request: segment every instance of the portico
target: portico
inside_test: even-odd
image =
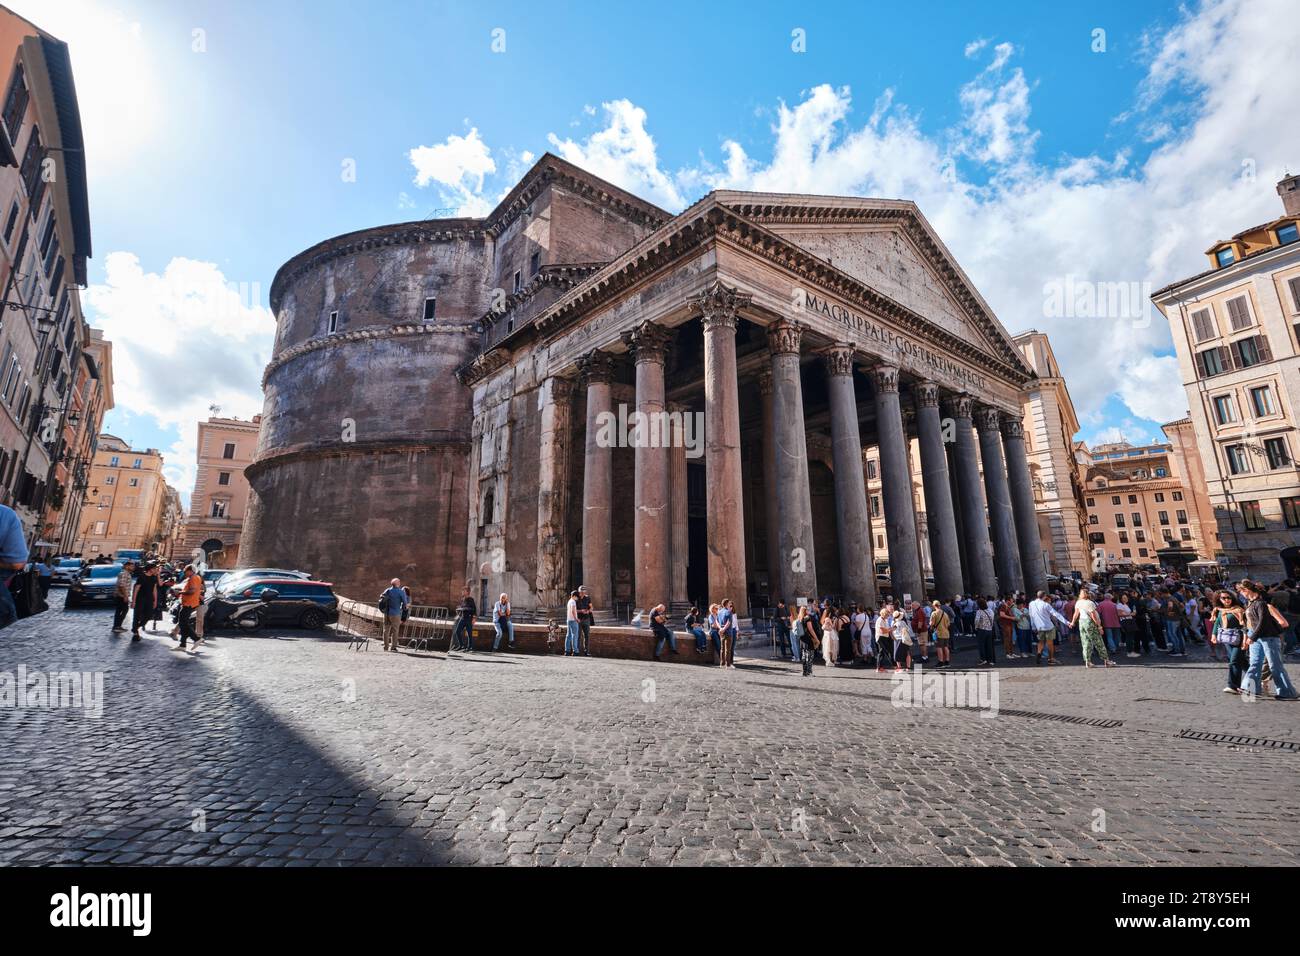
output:
[[[597,607],[631,610],[732,600],[743,618],[755,607],[823,596],[877,607],[887,595],[899,600],[1038,588],[1043,574],[1031,558],[1041,553],[1020,419],[1020,395],[1031,374],[1005,332],[912,203],[715,192],[591,275],[485,353],[468,375],[475,388],[476,435],[503,432],[530,440],[531,420],[569,423],[569,440],[540,442],[540,476],[574,505],[546,515],[548,528],[564,528],[552,561],[537,561],[531,574],[514,569],[509,533],[500,570],[479,571],[524,607],[518,584],[525,583],[536,608],[554,610],[566,589],[585,583]],[[866,456],[879,459],[889,571],[879,576],[863,464]],[[664,423],[627,444],[601,439],[601,419],[621,411]],[[686,448],[685,439],[693,422],[702,422],[703,442]],[[545,404],[579,402],[579,413],[547,411]],[[485,554],[471,529],[470,554]],[[550,553],[536,540],[531,553]]]

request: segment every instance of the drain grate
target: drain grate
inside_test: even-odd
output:
[[[1000,708],[997,712],[999,716],[1004,715],[1056,721],[1109,729],[1123,726],[1125,721],[1105,718],[1094,718],[1038,712],[1032,712]]]
[[[1195,731],[1184,729],[1178,734],[1179,738],[1227,744],[1300,752],[1300,741],[1288,741],[1249,737],[1238,735],[1214,733]]]

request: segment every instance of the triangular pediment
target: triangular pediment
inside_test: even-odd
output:
[[[1020,367],[1020,354],[1008,334],[913,203],[903,201],[738,192],[715,193],[719,202],[735,213],[791,243],[954,336],[993,357]]]

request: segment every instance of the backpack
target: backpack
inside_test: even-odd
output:
[[[22,619],[47,611],[49,606],[42,597],[38,573],[34,567],[27,570],[16,572],[9,583],[9,588],[16,609],[17,619]]]

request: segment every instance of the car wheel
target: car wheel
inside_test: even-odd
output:
[[[308,629],[320,629],[324,624],[324,616],[320,611],[309,609],[302,614],[300,621],[302,627]]]

